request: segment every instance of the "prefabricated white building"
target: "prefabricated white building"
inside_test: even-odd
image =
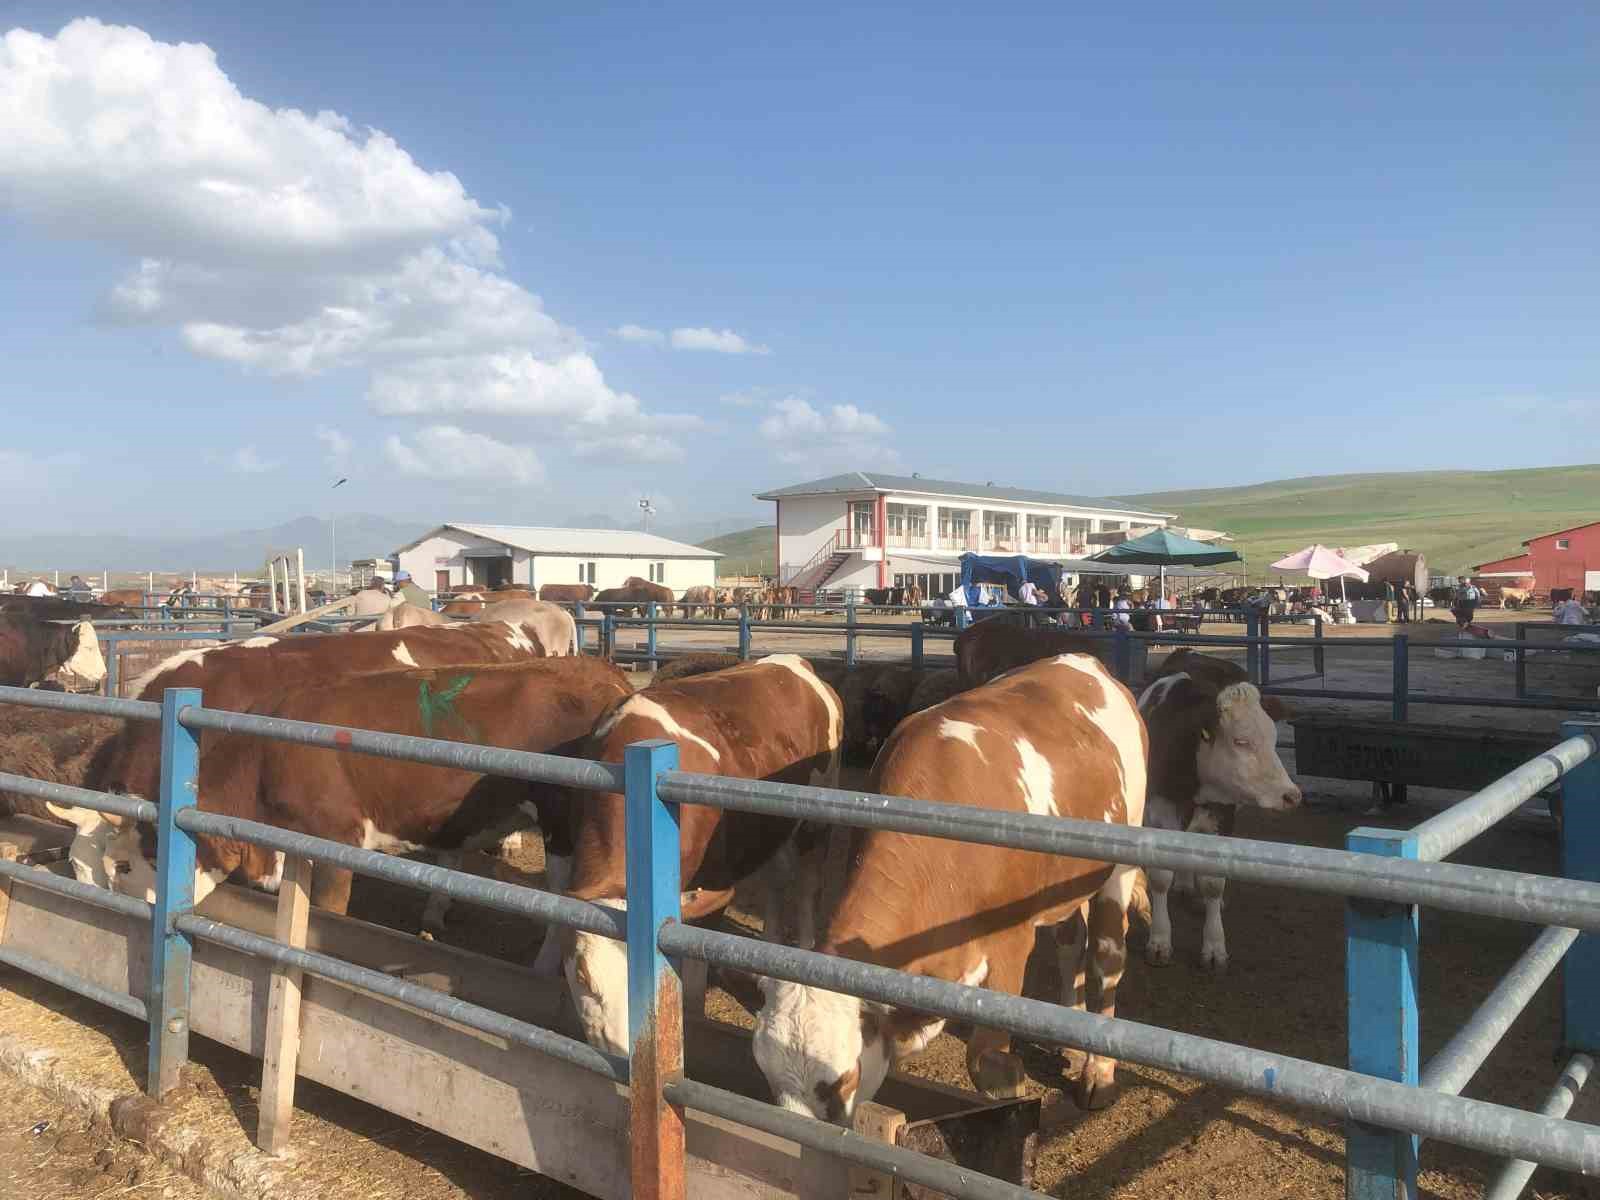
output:
[[[400,570],[408,572],[420,588],[437,592],[471,585],[488,588],[508,584],[537,587],[558,583],[589,583],[600,589],[621,586],[630,575],[660,583],[680,594],[689,587],[715,584],[717,552],[637,531],[447,523],[393,552]]]

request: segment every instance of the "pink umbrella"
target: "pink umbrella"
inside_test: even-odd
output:
[[[1353,577],[1365,583],[1370,577],[1369,572],[1321,544],[1314,544],[1271,564],[1272,569],[1306,575],[1314,579],[1325,580],[1337,577],[1341,579],[1341,599],[1344,599],[1344,579]]]

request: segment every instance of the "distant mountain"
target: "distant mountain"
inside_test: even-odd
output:
[[[13,570],[43,571],[53,569],[94,573],[102,571],[253,571],[260,568],[271,551],[304,548],[308,570],[325,570],[333,549],[334,526],[324,519],[303,517],[277,526],[215,535],[169,538],[107,534],[49,535],[0,534],[0,564]],[[369,514],[349,514],[336,520],[337,552],[340,563],[348,564],[352,559],[384,556],[427,531],[428,526]]]
[[[726,556],[717,563],[717,574],[724,576],[760,574],[771,574],[774,569],[775,545],[775,525],[763,525],[711,538],[699,544]]]

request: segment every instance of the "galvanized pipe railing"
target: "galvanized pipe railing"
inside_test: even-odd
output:
[[[152,906],[139,898],[125,895],[14,861],[0,860],[0,879],[7,879],[57,895],[63,896],[137,920],[147,922],[151,920]]]
[[[1550,926],[1540,933],[1464,1025],[1423,1069],[1418,1085],[1423,1089],[1459,1095],[1578,938],[1577,929]]]
[[[1566,773],[1589,759],[1597,751],[1593,736],[1585,735],[1568,739],[1525,763],[1479,791],[1418,825],[1412,831],[1417,837],[1419,859],[1430,861],[1444,859],[1515,811],[1539,792],[1560,780]]]
[[[0,947],[0,964],[12,967],[138,1020],[148,1020],[148,1011],[145,1002],[133,996],[106,988],[37,956],[6,947]]]
[[[1586,1084],[1594,1067],[1594,1058],[1587,1054],[1579,1053],[1572,1056],[1541,1109],[1541,1115],[1551,1118],[1564,1118]],[[1536,1162],[1522,1159],[1508,1162],[1485,1193],[1485,1200],[1516,1200],[1522,1193],[1538,1166]]]
[[[188,807],[175,818],[177,827],[192,834],[246,842],[291,855],[304,857],[407,888],[434,892],[548,924],[562,925],[622,941],[627,934],[623,914],[608,907],[518,885],[499,882],[240,818]]]
[[[657,788],[667,801],[881,830],[1236,879],[1329,894],[1433,907],[1540,924],[1570,925],[1600,933],[1600,884],[1449,863],[1381,860],[1344,850],[1109,824],[1103,822],[992,810],[901,797],[672,771],[661,776]]]
[[[1600,1174],[1600,1127],[1546,1118],[1504,1106],[1437,1093],[1335,1067],[1162,1028],[832,956],[694,927],[669,924],[659,932],[661,950],[736,970],[766,975],[982,1026],[1007,1030],[1017,1036],[1165,1069],[1255,1095],[1284,1100],[1353,1121],[1390,1129],[1405,1130],[1499,1156],[1519,1157],[1587,1175]]]
[[[156,721],[161,718],[161,707],[159,703],[5,686],[0,688],[0,702],[35,708],[46,708],[77,713],[130,719]]]
[[[129,819],[148,822],[156,819],[157,810],[155,805],[136,797],[98,791],[36,779],[7,772],[0,772],[0,790],[27,796],[63,806],[89,809]]]

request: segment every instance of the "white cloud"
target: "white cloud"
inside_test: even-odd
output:
[[[54,37],[13,29],[0,44],[0,206],[63,236],[98,241],[130,256],[129,270],[101,301],[103,317],[126,325],[175,327],[193,354],[274,375],[311,376],[342,368],[368,371],[368,403],[385,415],[508,414],[549,418],[540,438],[592,441],[599,425],[635,440],[638,453],[669,454],[636,397],[611,389],[580,336],[548,314],[538,296],[500,273],[499,235],[511,214],[474,199],[453,173],[423,169],[390,137],[333,113],[271,108],[241,94],[206,45],[159,43],[140,30],[86,19],[71,22]],[[413,467],[446,425],[397,444]],[[512,459],[513,474],[531,478],[527,459]]]
[[[673,348],[683,350],[709,351],[737,355],[747,354],[766,355],[772,353],[767,346],[752,344],[735,332],[726,329],[719,331],[708,328],[677,328],[671,332],[670,341]]]
[[[337,429],[323,425],[317,425],[314,431],[315,437],[323,444],[325,455],[330,464],[340,466],[346,462],[352,448],[351,439]]]
[[[614,335],[624,341],[640,344],[655,345],[663,345],[666,341],[666,336],[663,332],[633,324],[625,324],[612,331]]]
[[[798,464],[819,461],[892,466],[899,462],[898,452],[885,441],[892,431],[889,425],[876,415],[849,404],[835,404],[821,410],[799,396],[789,396],[774,402],[770,414],[759,423],[760,436],[774,445],[779,461]]]
[[[533,448],[504,442],[450,425],[433,425],[418,430],[407,439],[392,434],[384,441],[384,454],[389,463],[401,473],[441,481],[466,481],[490,485],[507,482],[522,485],[538,484],[544,481],[544,469]]]

